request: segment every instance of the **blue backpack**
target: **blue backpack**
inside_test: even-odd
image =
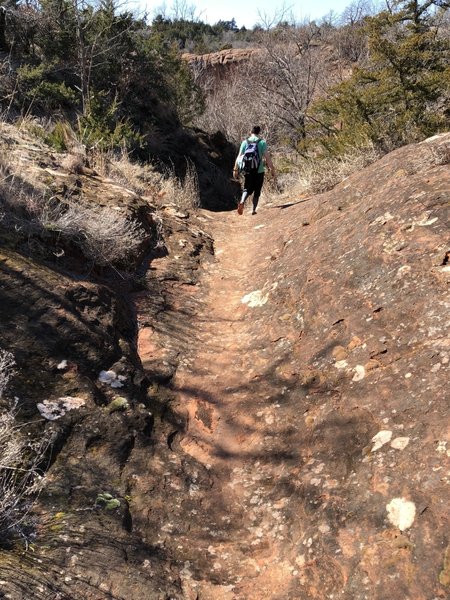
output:
[[[259,167],[261,162],[261,158],[258,145],[260,141],[259,138],[253,141],[246,139],[247,146],[242,157],[241,162],[241,170],[244,174],[248,174],[254,172],[256,173]]]

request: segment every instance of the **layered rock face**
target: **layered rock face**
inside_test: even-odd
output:
[[[4,598],[229,600],[373,600],[446,598],[450,588],[448,374],[450,351],[448,310],[449,256],[450,134],[398,150],[337,186],[333,191],[316,197],[262,200],[258,216],[202,212],[190,215],[171,206],[154,207],[163,223],[165,252],[149,254],[142,265],[141,291],[78,279],[66,271],[47,275],[42,305],[28,325],[18,314],[31,309],[22,298],[22,309],[2,320],[2,332],[11,342],[14,331],[34,331],[33,346],[21,356],[21,370],[37,348],[40,387],[27,397],[27,410],[41,428],[56,427],[58,436],[43,492],[33,512],[33,552],[13,543],[0,552],[0,585]],[[4,296],[26,279],[26,298],[38,293],[42,268],[8,249],[3,254],[0,282]],[[87,402],[51,424],[38,419],[37,401],[57,395],[83,396]],[[64,357],[57,343],[62,331],[52,324],[69,314],[74,323]],[[107,378],[96,379],[100,367],[123,377],[119,392]],[[53,382],[57,360],[70,359]],[[26,395],[26,377],[21,377],[21,395]],[[112,404],[120,394],[128,402]]]
[[[188,53],[183,54],[182,57],[192,68],[210,68],[219,65],[230,65],[248,61],[256,54],[260,53],[260,50],[253,48],[246,49],[229,49],[216,52],[199,55]]]
[[[190,53],[186,53],[182,55],[182,59],[188,64],[196,80],[204,84],[206,89],[219,85],[226,79],[235,68],[244,66],[257,56],[261,55],[262,49],[254,48],[241,49],[234,48],[215,52],[198,55]]]

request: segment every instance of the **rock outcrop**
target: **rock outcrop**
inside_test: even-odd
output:
[[[214,67],[217,65],[225,65],[238,64],[242,62],[248,62],[256,54],[260,53],[260,49],[254,48],[240,49],[233,48],[199,55],[190,53],[183,53],[182,58],[193,68],[207,68]]]
[[[17,247],[3,228],[0,289],[8,314],[1,321],[2,337],[13,350],[17,335],[20,398],[37,428],[55,430],[56,439],[43,490],[29,522],[32,551],[15,540],[0,550],[0,594],[9,599],[126,600],[312,600],[374,600],[447,598],[449,590],[449,482],[448,375],[450,348],[448,332],[450,134],[397,150],[323,195],[263,204],[257,216],[204,212],[190,213],[162,203],[153,207],[162,223],[166,250],[147,254],[141,266],[139,287],[105,279],[105,273],[83,276],[26,253],[23,239]],[[44,400],[61,400],[57,408],[70,406],[66,398],[82,398],[56,421],[43,421],[37,405]],[[79,176],[79,184],[88,186],[89,176]]]
[[[182,55],[182,59],[187,63],[194,74],[197,81],[203,81],[207,88],[214,84],[218,84],[229,76],[231,70],[237,67],[247,64],[255,57],[261,54],[262,50],[255,48],[238,49],[233,48],[216,52],[203,54],[199,55],[190,53],[186,53]]]

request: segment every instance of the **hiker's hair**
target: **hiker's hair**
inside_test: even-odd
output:
[[[259,126],[254,126],[252,129],[252,133],[256,135],[258,135],[260,133],[261,129],[261,127]]]

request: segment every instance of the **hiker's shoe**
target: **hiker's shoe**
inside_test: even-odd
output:
[[[241,215],[243,214],[244,208],[244,203],[240,202],[238,205],[237,210],[238,214]]]
[[[256,209],[253,209],[252,213],[250,214],[255,215],[257,214],[257,213]]]

